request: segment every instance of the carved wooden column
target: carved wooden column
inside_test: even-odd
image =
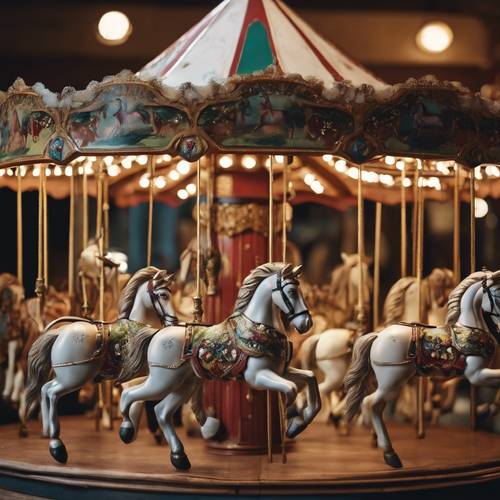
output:
[[[215,295],[206,297],[204,308],[206,321],[213,323],[221,321],[232,313],[236,297],[242,281],[253,268],[268,261],[268,206],[268,181],[267,172],[219,172],[215,178],[213,216],[214,243],[220,255],[221,263]],[[222,453],[264,453],[266,449],[266,392],[251,390],[244,381],[210,381],[205,384],[205,404],[222,422],[222,429],[219,440],[211,441],[208,447]],[[279,424],[277,398],[273,396],[273,442],[279,444]],[[275,232],[279,231],[280,217],[275,217],[276,225]],[[279,259],[279,247],[276,243],[275,260]]]

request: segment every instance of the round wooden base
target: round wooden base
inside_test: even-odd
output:
[[[226,456],[213,454],[201,439],[187,437],[179,430],[193,468],[187,472],[178,472],[171,467],[168,447],[156,445],[152,436],[143,428],[136,442],[126,446],[119,439],[116,430],[95,432],[92,421],[81,417],[62,418],[62,436],[69,452],[68,465],[60,465],[54,462],[48,451],[48,441],[39,437],[39,427],[36,421],[30,424],[30,437],[22,439],[18,437],[18,426],[11,425],[0,428],[0,487],[7,488],[9,481],[32,486],[15,488],[33,488],[33,495],[41,492],[31,485],[46,485],[63,490],[73,487],[95,488],[101,491],[119,490],[133,492],[172,492],[200,495],[303,495],[413,490],[462,485],[500,479],[500,436],[458,428],[430,428],[425,439],[417,439],[413,427],[394,424],[389,426],[394,446],[405,466],[401,469],[392,469],[383,462],[381,451],[371,447],[369,432],[357,427],[349,437],[339,437],[332,426],[318,423],[313,425],[297,438],[296,443],[289,451],[287,464],[282,464],[280,454],[274,454],[273,463],[268,463],[267,456]]]

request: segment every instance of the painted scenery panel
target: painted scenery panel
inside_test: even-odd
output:
[[[189,121],[187,115],[182,111],[172,107],[159,104],[157,95],[143,85],[115,85],[100,93],[92,104],[84,109],[70,114],[67,126],[68,133],[81,151],[101,149],[120,149],[163,148],[168,146],[177,133],[189,127]]]
[[[40,156],[44,154],[49,140],[55,131],[55,124],[53,119],[47,112],[35,109],[40,107],[40,101],[37,96],[19,95],[10,98],[5,101],[0,109],[0,161],[13,161],[17,159]]]
[[[353,131],[353,119],[349,114],[339,109],[314,106],[299,99],[294,95],[286,95],[275,93],[260,92],[257,94],[244,97],[238,100],[208,106],[201,113],[197,123],[220,147],[251,148],[322,149],[330,150],[343,134]]]

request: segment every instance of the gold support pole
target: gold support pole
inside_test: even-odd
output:
[[[105,254],[104,244],[103,223],[103,174],[100,170],[96,173],[97,193],[97,203],[96,226],[96,234],[98,242],[99,253],[102,259]],[[104,270],[104,261],[100,261],[99,293],[99,321],[105,321],[104,298],[105,273]]]
[[[286,217],[287,192],[288,190],[287,169],[288,159],[285,159],[283,166],[282,181],[283,198],[282,205],[282,261],[286,263],[287,232]]]
[[[48,287],[48,276],[49,272],[48,265],[48,216],[47,193],[47,184],[46,171],[44,167],[43,186],[43,239],[44,253],[43,257],[44,273],[44,278],[45,292]]]
[[[74,293],[74,273],[75,269],[74,256],[75,247],[74,243],[75,231],[75,185],[73,173],[70,178],[70,204],[69,223],[68,246],[68,291],[71,304]]]
[[[22,182],[21,167],[16,168],[17,178],[17,278],[20,284],[23,286],[23,225],[22,202]]]
[[[454,280],[457,285],[460,282],[461,276],[460,249],[460,184],[459,186],[460,178],[460,167],[458,163],[455,163],[454,186],[453,211],[453,219],[454,223],[453,234],[453,264]]]
[[[475,208],[475,201],[476,197],[475,192],[475,170],[473,167],[470,172],[470,240],[470,274],[476,271],[476,231]],[[475,385],[470,385],[470,426],[472,430],[477,430],[477,393]]]
[[[376,329],[379,323],[379,306],[380,284],[380,262],[381,240],[381,230],[382,208],[382,202],[376,202],[375,221],[375,228],[374,251],[374,276],[373,299],[373,328]]]
[[[401,277],[405,277],[407,274],[407,214],[406,203],[407,205],[406,192],[405,182],[406,176],[406,163],[401,173],[401,240],[400,244],[401,248]]]
[[[363,293],[364,279],[363,264],[365,252],[364,239],[364,205],[362,183],[362,166],[360,165],[358,170],[357,189],[357,246],[359,271],[358,288],[357,320],[359,333],[364,333],[366,329],[366,320],[364,308],[364,300]]]
[[[149,189],[148,212],[148,222],[147,245],[147,266],[152,266],[152,243],[153,221],[154,190],[154,157],[151,155],[149,158],[148,170],[149,176]]]
[[[268,219],[268,261],[273,262],[273,194],[273,158],[270,154],[269,161],[269,199],[268,201],[269,205],[268,210],[269,210]],[[273,459],[272,452],[272,403],[271,392],[267,389],[266,396],[267,436],[267,450],[268,462],[272,463]]]
[[[201,296],[201,160],[197,160],[196,183],[196,245],[197,243],[196,252],[196,294],[193,298],[194,308],[194,319],[196,323],[202,321],[203,311]]]
[[[89,224],[88,221],[88,178],[84,168],[82,179],[82,215],[83,213],[82,230],[83,233],[82,238],[83,248],[85,249],[88,245]]]
[[[412,224],[412,275],[416,277],[417,255],[417,243],[418,239],[417,236],[418,228],[417,230],[418,208],[418,199],[419,167],[421,164],[421,160],[417,160],[416,168],[414,172],[413,189],[413,201]]]
[[[107,251],[109,247],[109,181],[106,173],[104,170],[103,174],[103,227],[104,249]]]

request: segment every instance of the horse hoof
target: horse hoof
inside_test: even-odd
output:
[[[335,415],[332,413],[330,413],[328,419],[329,422],[333,424],[336,429],[338,429],[342,418],[340,415]]]
[[[204,439],[211,439],[216,435],[219,430],[220,426],[220,420],[214,417],[208,416],[205,422],[201,428],[201,434]]]
[[[187,456],[184,451],[180,451],[182,452],[171,453],[170,457],[172,465],[177,469],[180,470],[187,470],[191,468],[191,465],[189,460]]]
[[[134,438],[134,428],[130,426],[125,426],[121,425],[119,431],[119,435],[122,441],[126,444],[128,444],[132,442]]]
[[[292,439],[296,437],[299,434],[306,428],[306,424],[302,421],[299,421],[299,423],[296,423],[296,419],[292,419],[287,429],[287,430],[286,434],[288,438]]]
[[[384,455],[384,459],[387,465],[388,465],[393,468],[399,468],[403,467],[403,465],[399,457],[396,452],[392,449],[391,450],[385,451],[383,455]]]
[[[161,432],[157,432],[153,434],[153,435],[155,442],[157,445],[161,445],[163,441],[163,435]]]
[[[65,445],[61,443],[55,447],[49,447],[49,450],[52,457],[58,462],[62,464],[66,464],[68,459],[68,454]]]
[[[21,425],[21,426],[19,429],[19,436],[20,438],[24,438],[28,437],[28,430],[26,426],[25,425]]]

